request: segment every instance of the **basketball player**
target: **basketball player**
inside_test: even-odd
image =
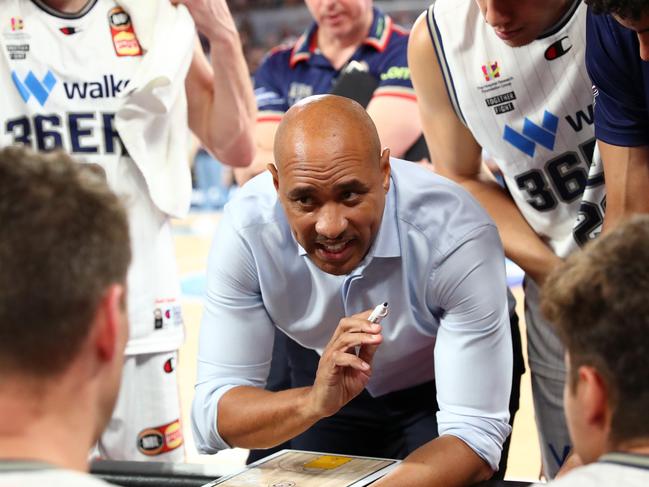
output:
[[[122,386],[115,414],[97,446],[102,457],[113,459],[181,461],[184,457],[176,374],[177,350],[183,339],[183,324],[179,298],[179,288],[169,216],[182,216],[188,207],[191,188],[186,149],[189,134],[187,124],[219,159],[238,166],[249,164],[254,150],[250,129],[256,108],[236,29],[224,0],[186,0],[186,7],[175,7],[166,1],[155,2],[102,0],[7,0],[0,10],[0,91],[3,99],[0,114],[0,146],[23,144],[43,152],[60,147],[84,161],[102,166],[111,187],[127,203],[132,241],[133,262],[128,277],[128,312],[131,325]],[[212,69],[197,44],[192,18],[212,44]]]
[[[23,147],[8,147],[0,150],[0,324],[0,485],[4,487],[99,487],[109,485],[88,475],[88,452],[109,420],[118,394],[128,332],[126,305],[126,279],[130,259],[129,230],[125,208],[106,183],[105,176],[91,166],[78,164],[64,153],[41,154]]]
[[[565,372],[562,348],[550,326],[540,315],[538,307],[538,287],[561,259],[598,234],[601,226],[604,208],[603,179],[600,164],[591,164],[595,144],[592,125],[592,94],[584,63],[586,7],[579,0],[438,0],[417,21],[411,33],[409,48],[409,61],[426,139],[437,171],[461,183],[483,204],[497,224],[508,256],[525,271],[526,314],[529,359],[537,424],[539,430],[545,476],[553,477],[567,456],[571,445],[563,414],[562,395]],[[501,188],[483,167],[480,156],[483,149],[491,155],[503,174],[506,188]]]

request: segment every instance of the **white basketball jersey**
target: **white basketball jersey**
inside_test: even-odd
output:
[[[82,11],[74,15],[65,15],[51,9],[39,0],[3,0],[0,12],[0,146],[24,144],[42,152],[60,147],[80,161],[99,165],[105,170],[110,187],[122,197],[128,209],[133,259],[128,278],[128,301],[131,330],[127,353],[150,353],[176,349],[183,342],[183,328],[173,242],[169,220],[152,202],[146,183],[135,163],[128,155],[114,126],[114,115],[123,102],[130,77],[140,62],[142,51],[129,16],[112,0],[91,0]]]
[[[515,203],[532,228],[562,257],[599,234],[605,206],[604,176],[600,159],[595,150],[592,88],[584,63],[586,6],[577,0],[556,26],[528,45],[516,48],[507,46],[486,22],[474,0],[437,0],[428,10],[428,26],[452,103],[457,114],[479,143],[497,163]]]

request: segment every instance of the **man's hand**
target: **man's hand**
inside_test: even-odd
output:
[[[363,390],[370,379],[373,358],[378,347],[382,341],[381,325],[372,323],[367,320],[372,310],[368,310],[362,313],[341,319],[329,343],[325,349],[320,360],[314,384],[310,392],[310,399],[311,407],[316,415],[323,417],[331,416]],[[359,352],[357,357],[355,348],[359,346]]]
[[[236,32],[236,26],[234,22],[225,0],[170,0],[173,5],[183,4],[187,7],[196,24],[197,30],[208,38],[212,42],[217,41],[220,35],[226,32]]]

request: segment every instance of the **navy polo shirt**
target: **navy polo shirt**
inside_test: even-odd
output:
[[[609,144],[626,147],[649,145],[649,63],[641,60],[639,54],[639,45],[636,33],[620,24],[611,15],[596,15],[589,9],[587,21],[587,35],[586,66],[593,85],[595,100],[594,114],[595,118],[595,134],[598,139]]]
[[[271,120],[280,120],[282,116],[293,104],[308,96],[329,93],[340,73],[320,52],[317,46],[317,25],[315,21],[292,46],[281,46],[270,51],[254,75],[255,94],[258,108],[258,121]],[[368,72],[377,79],[378,85],[372,96],[399,96],[416,100],[407,62],[408,32],[393,23],[392,19],[374,7],[373,12],[373,21],[367,37],[354,53],[350,59],[364,64]]]

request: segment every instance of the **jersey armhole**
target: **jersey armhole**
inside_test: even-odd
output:
[[[430,37],[436,53],[441,73],[443,77],[449,99],[453,108],[462,124],[468,126],[461,110],[459,102],[453,81],[444,50],[443,41],[435,20],[434,10],[435,2],[429,7],[427,14],[427,25]]]

